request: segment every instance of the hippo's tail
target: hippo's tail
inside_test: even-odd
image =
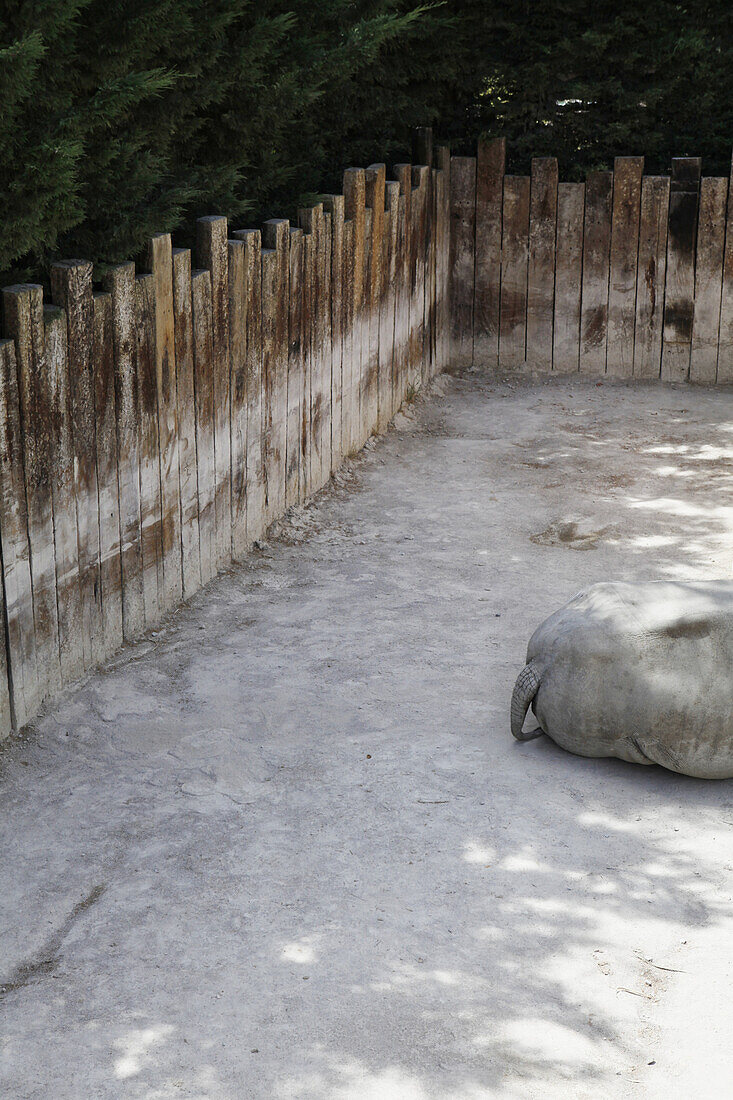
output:
[[[513,692],[511,704],[511,731],[515,739],[522,741],[528,741],[540,736],[545,732],[539,727],[529,732],[523,732],[523,726],[527,712],[540,686],[540,678],[536,667],[531,660],[518,676]]]

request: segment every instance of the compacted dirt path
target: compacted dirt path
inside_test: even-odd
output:
[[[477,1100],[481,1098],[720,1097],[733,1091],[730,1033],[733,914],[733,782],[705,783],[651,768],[570,757],[544,739],[519,746],[509,737],[508,700],[533,627],[587,583],[603,579],[731,577],[733,569],[733,396],[729,391],[472,375],[445,378],[331,488],[243,564],[216,581],[153,638],[132,648],[2,750],[1,1035],[0,1093],[10,1098],[161,1100]]]

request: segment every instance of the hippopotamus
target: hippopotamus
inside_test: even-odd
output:
[[[596,583],[578,594],[539,626],[529,641],[526,663],[516,682],[511,703],[511,729],[514,737],[523,742],[545,734],[565,750],[587,757],[614,757],[644,765],[657,764],[674,771],[703,779],[733,778],[733,580],[694,582]],[[522,729],[530,704],[540,726],[526,734]]]

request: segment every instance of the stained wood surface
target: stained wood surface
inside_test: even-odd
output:
[[[396,408],[401,405],[407,394],[409,383],[409,373],[407,369],[409,361],[410,345],[411,297],[410,289],[412,244],[411,237],[411,206],[412,198],[411,165],[405,164],[394,165],[395,176],[400,186],[400,226],[398,238],[398,261],[396,267],[397,286],[396,291],[396,313],[395,352],[396,360],[400,365],[395,384],[396,388],[395,400]],[[450,315],[448,342],[451,347]],[[450,297],[447,310],[450,314]],[[448,274],[450,279],[450,260]]]
[[[583,261],[579,368],[581,373],[601,375],[605,373],[607,342],[611,231],[613,192],[613,172],[597,171],[589,173],[586,182],[583,240]]]
[[[305,316],[303,305],[303,277],[304,255],[303,230],[299,228],[291,228],[289,247],[289,289],[287,392],[285,499],[286,508],[301,500],[301,432],[304,364],[303,359],[304,344],[303,335]]]
[[[479,140],[476,167],[475,232],[475,276],[473,334],[473,353],[477,366],[496,366],[498,362],[499,344],[502,213],[503,183],[506,159],[506,143],[504,138],[489,140]]]
[[[520,367],[525,361],[526,333],[529,219],[530,211],[530,177],[505,176],[504,183],[502,244],[502,273],[500,319],[500,363],[510,367]]]
[[[429,338],[426,332],[426,315],[425,306],[427,263],[427,223],[429,212],[430,169],[422,165],[413,165],[412,171],[411,234],[411,306],[409,383],[413,383],[417,389],[428,380],[429,368]],[[475,177],[475,157],[474,162],[474,181]]]
[[[245,243],[239,239],[228,240],[229,324],[230,403],[231,432],[230,437],[231,459],[231,523],[232,557],[239,560],[246,552],[247,546],[246,523],[246,477],[247,415],[246,382],[247,366],[246,339]]]
[[[614,163],[614,182],[610,261],[606,373],[628,378],[633,372],[637,271],[643,157],[618,157]]]
[[[14,340],[0,340],[0,544],[2,548],[2,594],[6,627],[7,648],[3,647],[4,675],[0,675],[0,710],[4,732],[8,733],[8,717],[15,728],[20,728],[34,715],[38,697],[38,673],[36,658],[29,545],[23,464],[16,354]]]
[[[532,369],[547,370],[552,369],[553,347],[553,327],[555,276],[555,249],[557,232],[558,178],[558,167],[556,158],[532,158],[531,167],[527,291],[526,358]]]
[[[93,310],[92,265],[85,261],[73,260],[51,265],[51,283],[54,302],[66,310],[67,322],[68,353],[75,461],[75,490],[79,552],[79,565],[82,608],[82,639],[86,667],[94,667],[104,646],[99,555],[100,546],[95,427],[94,384],[92,354],[93,340]]]
[[[77,520],[74,486],[74,459],[67,337],[65,312],[57,306],[45,306],[44,311],[46,377],[47,381],[52,460],[50,472],[53,503],[53,515],[61,677],[64,684],[72,683],[82,675],[84,670],[84,656],[82,640],[82,615],[79,579]],[[12,488],[12,469],[0,468],[0,476],[9,477]],[[1,713],[2,676],[0,672],[0,709]],[[11,561],[16,552],[10,547]],[[5,521],[0,513],[0,528]]]
[[[149,262],[153,279],[155,334],[154,339],[158,421],[161,494],[161,526],[163,581],[161,596],[161,609],[166,611],[180,604],[182,597],[180,494],[174,316],[172,250],[170,234],[162,234],[151,239],[149,247]]]
[[[343,440],[343,429],[344,371],[343,367],[344,343],[343,262],[345,204],[344,195],[330,195],[325,200],[325,208],[331,217],[331,281],[330,304],[331,346],[331,470],[332,474],[339,467],[344,457]]]
[[[196,419],[194,342],[191,279],[191,254],[189,249],[174,249],[172,255],[177,404],[178,446],[180,484],[182,584],[184,598],[187,599],[201,587],[201,579],[198,506],[198,477],[196,447]]]
[[[20,408],[22,468],[24,473],[32,596],[32,609],[37,667],[36,693],[30,702],[36,708],[57,693],[62,683],[59,643],[51,473],[53,433],[50,422],[49,391],[46,383],[45,342],[42,287],[33,285],[18,285],[3,289],[4,324],[6,333],[15,340]]]
[[[584,183],[559,183],[557,191],[557,222],[554,293],[553,370],[558,373],[573,373],[579,371],[581,290],[583,253],[583,234],[585,187]]]
[[[353,319],[351,329],[351,363],[352,391],[348,453],[358,450],[363,443],[361,400],[361,389],[362,367],[368,360],[368,321],[365,315],[365,234],[366,218],[365,195],[365,174],[363,169],[351,168],[344,171],[343,186],[345,205],[345,218],[353,223],[354,250],[353,255]]]
[[[288,297],[289,263],[288,258],[289,224],[285,219],[268,221],[263,228],[263,241],[266,246],[262,253],[263,375],[265,442],[266,525],[283,514],[285,505],[285,474],[287,407],[288,345]]]
[[[664,296],[666,277],[667,224],[669,203],[669,177],[644,177],[642,183],[638,263],[637,277],[633,375],[642,378],[658,378],[660,374]]]
[[[138,275],[135,284],[137,347],[138,409],[140,431],[140,493],[143,587],[145,624],[148,629],[159,621],[163,610],[163,549],[161,525],[161,496],[155,337],[155,313],[154,280],[153,275]]]
[[[325,485],[331,476],[332,399],[332,347],[331,324],[331,267],[332,235],[331,214],[323,210],[323,244],[321,259],[323,276],[322,281],[322,298],[320,304],[323,317],[322,325],[323,335],[322,380],[323,400],[320,425],[321,439],[321,459],[320,484]]]
[[[717,383],[733,383],[733,158],[728,182],[728,195],[722,283],[720,325],[718,346]]]
[[[228,305],[229,297],[228,268],[227,219],[222,216],[209,216],[197,220],[197,260],[201,268],[209,271],[211,276],[214,432],[215,474],[216,568],[222,568],[231,558],[231,489],[229,336]]]
[[[95,394],[96,450],[99,504],[100,554],[100,570],[105,654],[110,654],[119,648],[123,640],[119,489],[116,426],[113,321],[112,297],[109,293],[95,295],[93,301],[93,319],[94,329],[93,362]],[[180,558],[180,540],[177,550]]]
[[[323,204],[318,204],[299,212],[299,219],[309,242],[305,245],[304,264],[307,269],[304,277],[307,281],[308,311],[309,385],[307,439],[307,471],[305,476],[308,494],[314,492],[324,484],[324,472],[330,469],[330,431],[327,439],[323,425],[331,423],[326,411],[326,402],[330,402],[330,360],[326,354],[326,292],[325,288],[327,247]],[[326,390],[327,363],[329,379]]]
[[[701,182],[695,270],[694,312],[690,368],[690,382],[711,384],[716,382],[720,323],[728,180],[724,178],[703,178]]]
[[[215,453],[214,434],[213,336],[211,276],[209,270],[197,270],[191,275],[194,354],[198,505],[201,580],[205,585],[217,572]]]
[[[137,369],[137,343],[134,263],[125,263],[109,269],[105,277],[105,286],[111,296],[114,356],[115,406],[119,497],[122,588],[122,621],[124,640],[131,641],[141,634],[145,627],[140,500],[139,433]]]
[[[451,157],[450,184],[450,303],[452,350],[452,358],[456,367],[467,367],[473,362],[473,323],[476,201],[476,158],[466,157]]]
[[[395,324],[396,300],[395,286],[397,255],[397,237],[398,233],[400,186],[398,181],[389,181],[386,185],[386,204],[383,243],[383,287],[379,318],[379,410],[378,431],[384,432],[396,412],[394,382]]]
[[[342,449],[344,457],[348,458],[354,448],[354,419],[358,404],[358,394],[357,377],[359,348],[355,347],[354,334],[354,270],[355,266],[354,245],[354,220],[345,220],[343,233],[342,286],[342,304],[343,326],[342,351]]]
[[[436,340],[437,370],[442,371],[448,368],[450,355],[449,298],[448,276],[449,278],[450,200],[450,149],[446,146],[438,146],[436,150],[436,159],[438,166],[436,181]],[[492,362],[496,363],[498,355],[498,309],[496,319],[496,351]],[[474,345],[476,329],[476,306],[474,302]]]
[[[260,230],[239,230],[233,235],[245,244],[244,270],[246,313],[246,392],[247,414],[246,512],[246,534],[248,546],[260,538],[264,530],[265,513],[262,380],[261,236]]]
[[[664,381],[685,381],[689,376],[694,307],[694,271],[701,162],[698,157],[673,158],[672,168],[667,245],[667,257],[661,376]]]
[[[377,426],[379,414],[379,385],[380,363],[379,340],[379,318],[383,279],[383,250],[386,168],[385,164],[373,164],[365,170],[365,198],[366,206],[370,212],[369,267],[367,273],[366,300],[366,313],[369,329],[368,358],[363,380],[363,415],[365,422],[365,434],[370,434]]]
[[[311,494],[311,414],[314,358],[313,347],[315,326],[314,319],[314,291],[317,257],[317,237],[312,232],[303,234],[303,280],[302,287],[303,315],[303,385],[301,401],[300,456],[300,473],[301,495],[304,499]]]

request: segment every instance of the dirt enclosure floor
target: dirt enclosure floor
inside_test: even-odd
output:
[[[733,781],[712,783],[624,763],[574,758],[545,740],[517,745],[509,734],[509,698],[533,628],[581,587],[598,580],[733,576],[733,392],[468,374],[444,378],[330,489],[146,641],[132,648],[2,750],[0,1095],[38,1100],[478,1100],[482,1098],[716,1098],[733,1094]]]

